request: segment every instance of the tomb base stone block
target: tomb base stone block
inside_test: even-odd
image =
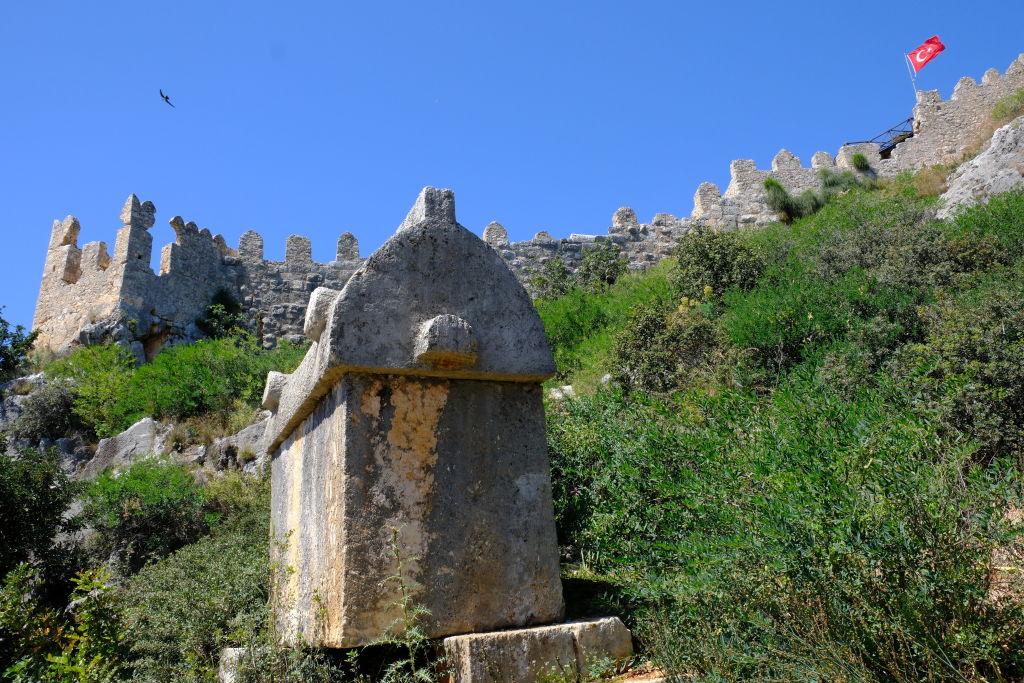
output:
[[[454,636],[444,639],[445,662],[453,683],[530,683],[549,680],[586,680],[614,670],[632,656],[631,634],[617,617],[522,629]]]

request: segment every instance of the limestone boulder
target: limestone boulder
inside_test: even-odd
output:
[[[92,459],[85,464],[79,474],[83,478],[94,478],[107,469],[121,470],[146,457],[150,457],[163,451],[164,442],[170,431],[170,426],[162,425],[151,417],[146,417],[136,423],[123,432],[115,436],[101,440]]]
[[[939,218],[947,218],[963,207],[983,202],[993,195],[1024,187],[1024,116],[997,130],[986,150],[970,161],[960,166],[948,179],[948,189],[942,196],[942,206],[938,213]]]

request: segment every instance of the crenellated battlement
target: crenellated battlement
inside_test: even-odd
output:
[[[793,195],[819,188],[821,170],[855,171],[852,161],[854,154],[863,154],[870,164],[872,173],[879,177],[893,177],[901,173],[941,164],[957,163],[979,143],[979,136],[992,131],[987,128],[993,108],[998,101],[1024,87],[1024,54],[1020,54],[1001,75],[996,69],[988,69],[979,85],[973,78],[963,77],[957,83],[949,100],[944,100],[938,91],[918,91],[914,115],[914,136],[897,145],[886,159],[881,158],[878,145],[868,144],[843,145],[834,156],[824,151],[814,153],[809,167],[804,167],[798,158],[784,149],[777,153],[769,170],[760,170],[751,159],[734,160],[730,165],[730,182],[724,194],[715,183],[703,182],[695,192],[690,219],[726,229],[770,223],[777,218],[768,206],[764,183],[766,178],[774,178]]]
[[[152,270],[153,237],[149,230],[155,223],[156,209],[152,202],[143,202],[131,194],[120,212],[122,226],[117,233],[112,257],[105,242],[95,241],[78,248],[79,222],[73,215],[53,224],[33,326],[40,332],[39,344],[60,352],[72,344],[114,339],[131,347],[139,357],[151,357],[164,343],[199,337],[196,323],[217,291],[223,289],[237,297],[248,309],[255,326],[266,344],[301,335],[301,309],[313,288],[325,282],[340,287],[361,262],[357,239],[347,231],[337,239],[337,261],[322,264],[313,260],[311,240],[294,234],[287,239],[283,263],[264,259],[262,236],[252,230],[242,234],[237,250],[229,247],[224,237],[176,215],[169,222],[176,239],[161,248],[159,272]]]
[[[263,236],[251,229],[242,234],[236,248],[230,248],[223,237],[177,215],[169,221],[176,239],[162,248],[158,274],[150,267],[156,206],[131,195],[123,206],[112,255],[105,242],[92,242],[78,248],[79,222],[73,215],[53,223],[34,322],[41,344],[59,351],[73,344],[113,339],[130,346],[140,358],[151,356],[164,343],[200,336],[195,323],[219,288],[231,292],[241,302],[266,346],[282,339],[302,340],[303,317],[310,293],[319,285],[340,290],[362,262],[356,237],[349,231],[339,235],[334,262],[320,263],[313,259],[311,240],[295,234],[286,238],[283,262],[265,259]],[[647,223],[640,223],[634,211],[626,206],[614,212],[608,227],[594,233],[574,233],[560,239],[541,229],[529,240],[511,242],[503,225],[492,221],[483,229],[483,237],[523,280],[550,258],[560,257],[571,271],[578,267],[587,250],[611,243],[627,256],[631,268],[644,268],[669,255],[677,240],[697,223],[723,230],[777,221],[767,202],[764,180],[772,177],[794,195],[820,187],[822,170],[854,171],[853,155],[864,154],[872,174],[884,178],[934,165],[958,162],[991,130],[991,110],[1000,99],[1024,88],[1024,53],[1002,73],[990,68],[978,82],[968,76],[960,79],[947,100],[936,91],[919,92],[914,112],[914,136],[897,145],[885,159],[874,144],[845,145],[834,154],[817,151],[806,165],[786,148],[777,152],[768,169],[759,169],[753,159],[739,159],[729,163],[730,179],[724,193],[715,183],[703,182],[696,188],[689,217],[658,213]]]

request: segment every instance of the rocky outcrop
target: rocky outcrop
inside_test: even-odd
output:
[[[948,181],[948,191],[942,195],[943,205],[937,214],[941,218],[947,218],[963,207],[983,202],[992,195],[1024,187],[1024,117],[1020,117],[995,132],[989,145],[982,153],[953,172]]]
[[[115,436],[101,440],[92,459],[82,467],[78,474],[81,479],[93,479],[106,469],[118,470],[123,469],[146,457],[153,457],[163,452],[165,441],[171,430],[170,426],[162,425],[151,417],[147,417],[140,420],[123,432]]]

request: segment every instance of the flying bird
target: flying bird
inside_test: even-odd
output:
[[[160,89],[159,92],[161,97],[167,104],[173,108],[176,106],[172,104],[170,100],[169,96],[163,93],[162,89]]]

